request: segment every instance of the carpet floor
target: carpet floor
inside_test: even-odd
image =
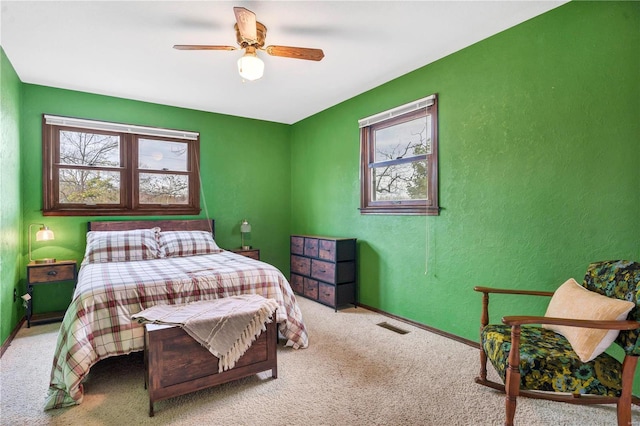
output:
[[[479,362],[478,350],[463,344],[361,308],[349,308],[334,312],[331,308],[300,298],[299,302],[310,337],[309,349],[278,348],[278,379],[272,379],[269,372],[154,404],[156,417],[148,418],[148,396],[144,386],[144,367],[141,353],[106,359],[95,365],[86,379],[84,402],[77,406],[44,412],[43,408],[59,323],[21,329],[0,360],[0,424],[6,425],[292,425],[501,425],[504,420],[504,395],[475,383]],[[516,418],[517,425],[616,425],[615,406],[579,406],[519,397]],[[403,335],[376,324],[386,322],[409,332]],[[640,426],[640,409],[633,407],[633,421]],[[497,377],[491,369],[491,377]]]

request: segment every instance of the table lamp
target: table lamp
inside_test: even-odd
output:
[[[241,249],[246,250],[250,249],[250,245],[245,245],[244,239],[245,235],[246,234],[251,232],[251,226],[246,219],[242,221],[240,228],[242,243]]]
[[[53,258],[46,258],[33,260],[32,255],[32,226],[40,226],[39,230],[36,234],[36,241],[45,241],[54,240],[55,238],[53,231],[49,229],[46,225],[42,224],[29,224],[29,259],[30,263],[42,264],[49,263],[55,263],[57,259]]]

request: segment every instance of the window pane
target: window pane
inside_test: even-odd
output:
[[[188,155],[188,143],[163,141],[147,139],[139,139],[139,154],[138,167],[142,169],[182,171],[188,171],[187,165]]]
[[[404,164],[382,167],[377,167],[370,169],[372,174],[372,192],[371,197],[372,201],[392,201],[415,200],[426,200],[428,195],[427,192],[427,162],[423,160]]]
[[[140,181],[139,188],[139,198],[141,204],[188,204],[189,186],[188,175],[140,173],[139,177]]]
[[[379,129],[374,132],[374,139],[375,153],[374,162],[377,162],[409,157],[426,153],[430,153],[431,141],[430,116],[419,118],[395,125]]]
[[[59,169],[59,203],[64,204],[72,203],[75,204],[120,204],[120,172],[67,169]]]
[[[60,160],[61,164],[107,167],[116,167],[120,166],[120,138],[116,135],[109,135],[86,132],[80,132],[60,130]]]

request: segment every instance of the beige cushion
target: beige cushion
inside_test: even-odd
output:
[[[589,320],[625,320],[628,314],[635,305],[631,302],[604,296],[586,289],[571,278],[556,290],[548,306],[545,316],[550,317]],[[544,328],[550,329],[566,337],[574,350],[583,362],[591,361],[607,349],[613,342],[619,334],[619,330],[608,330],[552,325],[543,325]]]

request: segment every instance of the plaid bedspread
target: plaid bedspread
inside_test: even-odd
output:
[[[49,391],[44,410],[82,403],[83,391],[82,380],[97,361],[108,357],[144,350],[144,326],[131,320],[132,315],[157,304],[179,304],[245,294],[258,294],[266,298],[273,299],[278,303],[277,318],[280,333],[288,339],[287,345],[296,348],[308,347],[308,338],[301,312],[288,282],[281,272],[271,265],[230,252],[225,251],[216,254],[127,262],[86,264],[81,268],[72,302],[67,310],[60,329],[52,367]]]

